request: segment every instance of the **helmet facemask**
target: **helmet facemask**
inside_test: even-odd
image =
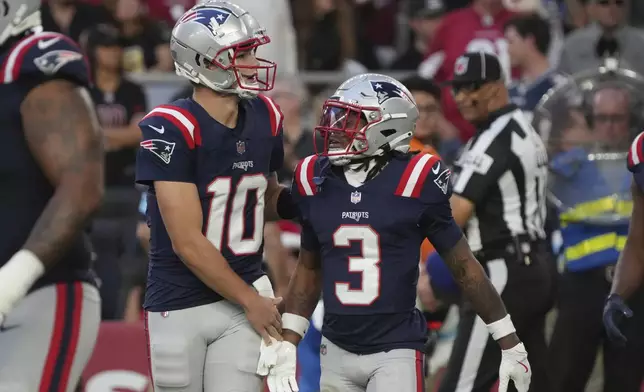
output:
[[[329,157],[332,164],[340,166],[345,165],[358,158],[364,157],[370,146],[366,137],[366,133],[371,125],[380,121],[382,118],[379,107],[365,107],[349,104],[334,100],[327,100],[324,105],[319,124],[314,130],[321,137],[315,139],[315,147],[318,154]],[[366,118],[368,112],[370,120]]]
[[[222,70],[232,72],[235,81],[231,87],[224,89],[227,92],[233,92],[239,95],[243,98],[251,98],[255,96],[260,92],[268,91],[273,88],[276,74],[276,64],[266,59],[254,57],[258,47],[266,44],[270,42],[270,38],[266,36],[260,36],[234,45],[223,48],[207,63],[208,68],[216,67]],[[252,54],[252,60],[245,59]]]

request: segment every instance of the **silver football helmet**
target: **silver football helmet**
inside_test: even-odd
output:
[[[316,138],[316,150],[319,154],[328,156],[333,165],[346,165],[356,159],[380,155],[389,151],[408,152],[410,140],[414,131],[419,114],[415,101],[409,91],[399,81],[386,75],[374,74],[363,74],[351,78],[344,82],[324,104],[319,124],[315,129],[321,138]]]
[[[7,41],[10,37],[22,34],[28,30],[34,29],[38,29],[42,30],[40,12],[41,0],[8,0],[0,3],[0,11],[2,16],[0,16],[0,45]]]
[[[177,22],[172,32],[170,47],[177,74],[186,77],[194,83],[200,84],[222,93],[235,94],[243,98],[252,98],[262,91],[267,91],[273,88],[277,64],[254,56],[257,47],[269,43],[270,39],[254,17],[236,5],[225,1],[210,1],[198,5],[187,11]]]

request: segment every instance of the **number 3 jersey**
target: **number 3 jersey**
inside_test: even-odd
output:
[[[292,191],[299,208],[302,226],[301,245],[304,250],[320,252],[323,278],[323,297],[325,312],[322,334],[335,344],[352,353],[366,354],[400,348],[422,350],[426,335],[426,323],[421,313],[415,308],[421,243],[427,236],[440,253],[451,249],[463,235],[453,219],[449,202],[451,192],[450,171],[437,157],[429,154],[412,155],[396,155],[378,175],[358,188],[351,186],[345,179],[341,168],[332,167],[327,158],[315,156],[306,157],[296,168]]]
[[[179,182],[196,184],[203,213],[203,234],[219,250],[235,272],[245,281],[250,284],[263,275],[262,264],[264,216],[264,195],[268,184],[267,176],[282,167],[284,158],[281,125],[282,116],[275,104],[263,95],[251,100],[240,100],[237,126],[232,130],[214,120],[202,107],[191,98],[179,100],[153,109],[139,124],[144,138],[137,153],[136,172],[137,182],[148,186],[147,220],[151,230],[148,277],[144,307],[150,311],[167,311],[197,306],[221,300],[222,297],[198,279],[175,254],[158,206],[154,185],[155,181]]]

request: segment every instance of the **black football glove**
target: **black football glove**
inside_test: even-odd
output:
[[[622,323],[624,319],[632,317],[633,313],[631,309],[627,306],[622,298],[617,294],[611,294],[606,301],[603,314],[603,322],[608,337],[612,342],[624,345],[627,340],[620,330],[618,325]]]

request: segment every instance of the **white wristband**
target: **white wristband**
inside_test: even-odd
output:
[[[282,316],[282,328],[290,330],[296,333],[302,337],[304,336],[309,327],[309,321],[303,317],[295,314],[289,313],[283,313]]]
[[[14,254],[10,260],[0,269],[0,287],[2,287],[3,297],[0,301],[0,312],[8,312],[15,304],[18,301],[24,297],[35,282],[39,278],[44,274],[45,268],[43,264],[33,252],[23,249]]]
[[[494,340],[498,340],[506,336],[516,332],[515,328],[512,322],[509,314],[503,318],[489,324],[487,326],[489,332],[492,336]]]

